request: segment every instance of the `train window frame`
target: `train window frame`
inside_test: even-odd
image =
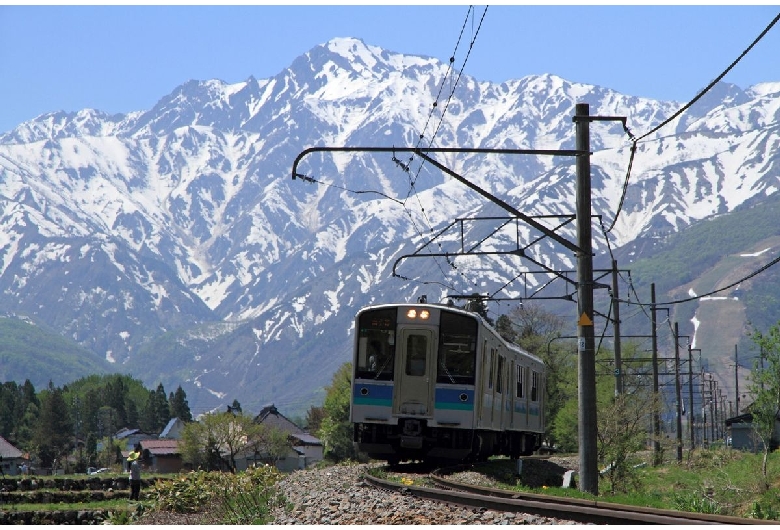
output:
[[[527,368],[522,365],[518,365],[517,368],[516,393],[516,397],[521,399],[525,399],[525,383]]]
[[[505,357],[499,354],[497,362],[496,383],[496,393],[501,394],[503,393],[503,379],[504,379],[503,375],[505,363]]]
[[[392,381],[395,376],[396,309],[390,308],[367,311],[358,316],[358,324],[357,351],[355,355],[354,378],[359,379],[371,379],[381,381]]]
[[[495,358],[496,350],[491,347],[490,350],[489,366],[488,389],[492,391],[494,387],[495,367]]]
[[[406,340],[406,349],[405,375],[416,377],[424,377],[427,375],[428,353],[428,336],[420,333],[408,333]],[[423,354],[422,359],[417,355],[412,356],[421,352]],[[423,344],[422,348],[418,346],[419,342]],[[418,362],[422,360],[422,363]]]
[[[478,323],[473,317],[443,310],[440,312],[436,375],[436,384],[474,385],[476,380],[477,366],[477,349],[479,330]]]
[[[539,395],[539,384],[540,374],[535,369],[532,373],[531,396],[531,402],[538,402]]]

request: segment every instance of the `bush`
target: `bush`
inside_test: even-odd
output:
[[[214,519],[224,524],[264,524],[269,519],[270,509],[284,502],[283,496],[277,492],[275,485],[283,476],[273,466],[261,466],[237,474],[217,472],[194,471],[170,481],[161,481],[151,489],[150,496],[154,502],[154,509],[179,513],[196,513],[207,508],[213,512]]]

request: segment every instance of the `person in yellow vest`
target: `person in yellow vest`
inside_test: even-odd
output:
[[[130,479],[130,500],[138,501],[139,500],[141,484],[141,468],[139,460],[141,454],[136,450],[130,453],[127,459],[129,467]]]

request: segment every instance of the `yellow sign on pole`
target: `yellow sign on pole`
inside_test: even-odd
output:
[[[580,326],[593,326],[593,321],[586,315],[588,314],[583,313],[580,317],[578,324]]]

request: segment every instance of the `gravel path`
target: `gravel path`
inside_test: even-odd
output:
[[[294,507],[290,510],[276,509],[273,514],[275,519],[271,524],[362,524],[423,524],[428,525],[451,524],[521,524],[544,525],[577,524],[574,522],[519,513],[511,513],[452,506],[420,499],[412,496],[378,490],[368,485],[361,479],[361,474],[368,468],[363,463],[300,471],[291,474],[278,484],[280,490]]]

